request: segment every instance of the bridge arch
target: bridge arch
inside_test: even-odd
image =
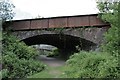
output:
[[[26,38],[21,40],[22,41],[24,41],[27,45],[31,46],[30,45],[42,44],[46,44],[54,46],[62,50],[71,51],[76,51],[76,46],[81,46],[79,47],[83,50],[92,50],[90,49],[94,46],[96,46],[96,44],[92,42],[82,38],[74,36],[63,34],[40,34],[42,35],[38,35]]]

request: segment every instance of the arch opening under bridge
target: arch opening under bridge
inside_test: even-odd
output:
[[[61,34],[42,34],[40,35],[29,37],[25,39],[24,39],[20,41],[24,41],[27,45],[31,46],[32,45],[37,45],[44,44],[51,45],[56,47],[60,50],[60,54],[64,56],[67,55],[71,54],[78,51],[78,49],[76,49],[76,46],[79,46],[80,50],[84,50],[88,51],[94,49],[93,47],[97,45],[96,44],[90,41],[86,40],[82,38],[69,35]]]

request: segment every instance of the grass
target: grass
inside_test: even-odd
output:
[[[53,67],[47,66],[47,68],[43,71],[41,72],[28,77],[29,78],[65,78],[65,76],[63,72],[65,70],[64,66]]]

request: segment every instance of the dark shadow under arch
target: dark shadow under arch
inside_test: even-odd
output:
[[[79,45],[82,50],[90,50],[88,49],[92,46],[96,46],[96,44],[90,41],[86,40],[82,38],[77,37],[69,35],[59,34],[41,34],[43,35],[39,35],[31,37],[21,40],[22,41],[24,41],[27,45],[31,46],[29,45],[43,44],[45,44],[52,45],[60,49],[65,50],[71,50],[71,51],[76,49],[76,46]]]

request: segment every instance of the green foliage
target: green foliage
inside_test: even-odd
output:
[[[99,2],[98,5],[98,7],[100,11],[99,17],[100,17],[105,21],[110,23],[111,27],[105,35],[105,42],[102,46],[102,52],[85,52],[81,51],[80,53],[77,53],[71,56],[67,63],[65,74],[68,76],[66,77],[77,78],[120,78],[120,68],[119,64],[120,44],[120,39],[119,35],[120,31],[119,26],[120,28],[119,18],[120,18],[118,14],[120,14],[119,12],[119,8],[120,4],[119,2],[108,3],[110,2]]]
[[[40,62],[38,62],[32,59],[27,60],[25,59],[18,59],[18,58],[14,53],[8,52],[6,56],[5,54],[3,57],[3,67],[9,71],[8,75],[10,79],[11,78],[21,78],[26,77],[35,73],[38,72],[42,71],[44,68],[43,64],[40,64]]]
[[[28,47],[25,43],[21,42],[19,42],[19,40],[13,36],[12,35],[4,34],[3,33],[4,37],[3,35],[3,41],[2,41],[4,49],[3,47],[3,54],[7,54],[6,53],[5,51],[14,52],[14,54],[16,54],[19,58],[19,59],[23,58],[27,59],[34,58],[37,56],[38,56],[39,52],[35,49],[31,47]]]
[[[107,52],[114,56],[118,57],[119,51],[118,51],[120,48],[119,44],[120,46],[120,42],[119,31],[117,27],[111,26],[113,27],[109,29],[109,30],[105,35],[105,37],[106,43],[103,44],[101,48],[102,48],[104,52]]]
[[[8,70],[6,69],[4,69],[0,71],[0,79],[4,78],[8,76]]]
[[[59,50],[56,48],[54,48],[51,53],[50,51],[47,55],[47,57],[54,57],[59,56]]]
[[[87,52],[81,51],[83,52],[77,53],[76,53],[70,57],[70,58],[67,62],[66,70],[65,71],[65,75],[67,75],[67,77],[72,78],[113,78],[120,77],[120,75],[117,70],[118,70],[118,61],[112,56],[106,53],[90,52],[89,53]]]
[[[0,18],[2,18],[4,20],[11,20],[14,16],[13,8],[16,7],[8,0],[4,0],[0,1]]]
[[[2,55],[2,59],[3,59],[1,64],[3,65],[3,69],[7,69],[8,71],[8,75],[4,78],[23,78],[34,74],[43,70],[44,69],[44,65],[40,62],[36,61],[35,58],[38,54],[37,50],[33,49],[35,48],[29,47],[22,42],[19,42],[19,40],[13,36],[8,34],[3,34],[3,46]]]
[[[119,35],[120,31],[119,27],[120,29],[119,18],[119,11],[118,11],[119,9],[118,5],[119,7],[120,3],[119,2],[115,2],[111,3],[107,2],[103,3],[104,2],[100,2],[99,4],[98,2],[98,7],[100,11],[100,15],[99,15],[102,19],[103,20],[110,23],[111,27],[105,35],[105,38],[104,38],[106,42],[103,44],[102,48],[105,53],[105,51],[109,53],[110,53],[110,54],[118,57],[118,55],[120,51],[119,52],[120,46],[120,38]]]

